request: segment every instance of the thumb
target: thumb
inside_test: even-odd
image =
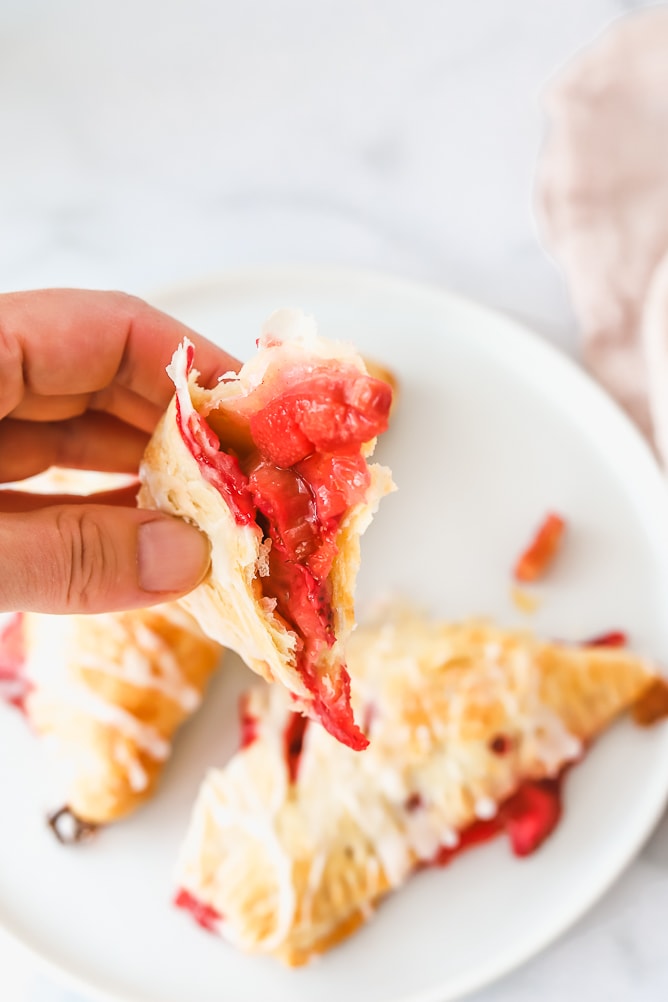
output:
[[[203,579],[209,564],[209,545],[206,537],[184,521],[153,511],[89,504],[70,504],[43,508],[36,511],[0,515],[0,611],[17,610],[52,613],[94,613],[141,607],[173,599],[192,589]]]

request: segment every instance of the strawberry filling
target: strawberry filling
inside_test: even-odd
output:
[[[556,827],[561,815],[560,778],[524,782],[515,793],[500,806],[496,815],[488,820],[478,820],[459,833],[459,843],[453,848],[441,847],[432,861],[432,865],[446,865],[465,850],[487,841],[504,832],[508,835],[513,853],[520,857],[530,855],[540,846]]]
[[[184,442],[197,462],[203,477],[217,489],[226,500],[238,524],[247,525],[254,521],[254,510],[247,486],[247,479],[240,468],[238,460],[235,456],[221,451],[218,438],[205,421],[194,409],[188,398],[186,403],[182,393],[176,392],[176,418],[178,427]],[[189,344],[186,356],[187,364],[186,375],[192,367],[195,349]]]
[[[310,695],[310,709],[334,737],[358,751],[369,743],[354,721],[350,701],[350,680],[343,660],[325,657],[336,641],[330,574],[338,550],[336,537],[346,513],[364,501],[371,480],[361,446],[387,429],[392,392],[387,384],[362,373],[352,365],[333,362],[268,376],[249,395],[221,403],[215,417],[234,428],[238,451],[223,452],[217,434],[192,405],[186,379],[194,360],[192,346],[187,349],[185,372],[176,378],[177,423],[182,437],[205,477],[222,495],[238,525],[257,525],[264,539],[270,540],[269,575],[259,579],[264,596],[275,601],[275,613],[297,637],[296,654],[298,670]]]
[[[219,923],[222,921],[222,916],[212,907],[203,903],[188,891],[182,888],[177,893],[173,902],[175,906],[190,912],[193,917],[198,924],[209,932],[217,932]]]
[[[532,582],[544,577],[547,572],[552,565],[561,546],[566,527],[566,523],[562,517],[554,513],[548,513],[531,542],[517,560],[514,570],[514,576],[517,581],[524,582]]]
[[[31,687],[29,682],[24,673],[26,655],[23,631],[23,615],[18,613],[6,622],[0,633],[0,698],[25,713],[25,702]]]
[[[623,647],[627,645],[628,639],[626,634],[621,631],[611,631],[593,637],[583,642],[583,646],[592,647]]]
[[[244,695],[240,698],[239,705],[240,745],[240,751],[253,744],[259,735],[259,721],[257,717],[250,712],[248,705],[248,697]]]
[[[308,718],[298,713],[292,713],[289,718],[284,731],[284,751],[290,783],[295,783],[297,779],[305,732],[308,724]]]

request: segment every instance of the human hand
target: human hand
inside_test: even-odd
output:
[[[53,466],[135,474],[149,436],[172,396],[173,387],[164,369],[185,334],[195,343],[202,384],[211,387],[222,373],[240,367],[236,360],[173,319],[135,298],[118,293],[71,290],[49,290],[0,295],[0,479],[5,483],[29,477]],[[195,528],[170,516],[133,507],[136,487],[89,497],[58,497],[0,490],[0,609],[60,613],[91,613],[146,606],[177,597],[193,588],[204,576],[209,563],[209,543]]]

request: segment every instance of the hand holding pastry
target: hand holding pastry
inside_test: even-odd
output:
[[[203,582],[182,602],[208,636],[241,655],[246,664],[269,681],[280,681],[293,694],[296,708],[318,720],[335,738],[360,751],[368,742],[352,712],[343,645],[354,626],[354,588],[360,561],[360,540],[382,497],[394,489],[389,469],[369,462],[378,435],[387,429],[393,393],[388,381],[370,376],[363,359],[350,344],[319,338],[313,319],[294,310],[278,310],[268,318],[258,342],[255,356],[209,391],[200,383],[195,346],[185,339],[167,370],[175,384],[175,397],[155,431],[141,464],[140,506],[181,516],[204,531],[211,541],[211,566]]]
[[[235,360],[177,322],[137,299],[117,293],[68,290],[41,291],[0,295],[0,467],[4,483],[24,479],[55,465],[79,469],[135,473],[148,439],[174,392],[164,366],[185,335],[195,344],[203,386],[214,386],[220,374],[238,366]],[[209,545],[202,535],[184,522],[159,512],[136,510],[133,487],[85,499],[27,494],[20,491],[0,491],[0,609],[58,613],[98,612],[143,607],[173,599],[194,587],[204,576],[209,562]]]

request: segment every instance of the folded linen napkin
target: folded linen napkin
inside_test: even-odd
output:
[[[560,74],[547,93],[549,132],[540,157],[537,186],[537,210],[546,243],[565,274],[584,339],[583,354],[588,368],[619,401],[654,444],[668,467],[668,6],[662,5],[618,19]]]

